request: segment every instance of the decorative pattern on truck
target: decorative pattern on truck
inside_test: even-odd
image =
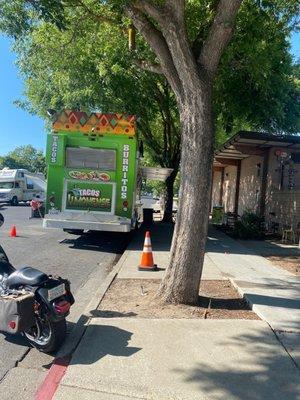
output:
[[[53,129],[57,131],[76,131],[98,133],[126,134],[131,136],[135,135],[135,116],[133,115],[106,113],[95,113],[89,114],[79,111],[64,110],[58,114],[57,113],[56,119],[53,123]]]
[[[111,179],[110,175],[106,173],[95,171],[87,171],[89,172],[81,171],[69,171],[69,176],[74,179],[92,181],[96,181],[109,182]]]
[[[86,210],[106,212],[110,213],[112,211],[113,195],[113,184],[100,184],[85,182],[67,182],[66,205],[66,210]]]

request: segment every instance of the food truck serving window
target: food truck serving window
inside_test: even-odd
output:
[[[66,149],[66,166],[69,168],[88,168],[104,170],[116,170],[116,151],[114,150],[99,149],[83,148],[72,148],[70,147]]]

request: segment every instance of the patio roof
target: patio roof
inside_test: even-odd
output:
[[[173,170],[173,169],[168,168],[154,167],[148,167],[142,166],[141,168],[142,178],[151,180],[162,181],[164,182],[169,177]]]
[[[236,161],[244,159],[252,155],[263,155],[264,148],[275,147],[287,148],[300,150],[300,136],[296,135],[278,135],[262,132],[240,131],[222,145],[219,149],[215,151],[215,160],[214,165],[217,166],[221,164],[223,165],[229,163],[229,160]]]

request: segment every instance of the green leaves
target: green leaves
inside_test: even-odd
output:
[[[263,1],[264,6],[256,5],[249,1],[245,1],[238,16],[237,26],[234,38],[223,57],[215,87],[215,96],[216,112],[219,117],[218,121],[223,120],[219,127],[228,130],[228,134],[232,133],[242,126],[256,130],[264,130],[276,132],[285,132],[294,133],[299,131],[299,84],[293,78],[293,70],[292,59],[289,53],[289,39],[290,25],[286,22],[287,18],[283,19],[283,14],[279,17],[274,2],[270,5]]]
[[[145,132],[153,131],[157,143],[154,152],[161,154],[164,147],[164,121],[161,115],[169,108],[176,127],[175,132],[179,129],[178,116],[174,96],[165,96],[163,89],[166,80],[161,76],[141,70],[136,64],[141,60],[156,64],[156,57],[141,36],[137,34],[137,51],[132,53],[128,52],[127,28],[130,22],[123,13],[123,6],[131,0],[96,1],[92,0],[16,0],[8,1],[0,0],[0,29],[18,39],[15,48],[19,55],[18,64],[26,82],[25,94],[29,102],[18,102],[27,109],[45,117],[47,108],[80,107],[86,109],[99,109],[105,111],[119,111],[137,114],[140,118],[140,127]],[[239,13],[234,37],[222,59],[214,89],[214,98],[217,132],[220,141],[240,128],[293,133],[299,131],[299,80],[294,77],[293,61],[289,53],[289,34],[295,25],[300,3],[296,0],[244,0]],[[185,16],[188,35],[195,54],[199,52],[212,22],[218,1],[214,0],[187,0]],[[154,1],[160,6],[163,1]],[[148,136],[149,143],[154,141]]]
[[[32,145],[23,146],[17,147],[12,151],[5,156],[0,157],[0,168],[7,167],[13,169],[23,168],[28,170],[31,172],[41,172],[45,173],[46,166],[44,154],[39,150],[35,149]]]
[[[40,1],[32,0],[27,1],[21,0],[16,0],[10,1],[4,0],[0,0],[0,30],[15,38],[20,38],[20,37],[28,34],[28,32],[32,31],[40,19],[55,24],[60,29],[66,28],[66,21],[64,15],[64,10],[65,2],[60,0],[38,0]]]

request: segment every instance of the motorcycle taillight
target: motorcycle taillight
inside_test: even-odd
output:
[[[70,303],[64,300],[61,301],[57,303],[54,303],[54,308],[56,313],[59,314],[65,314],[69,312],[71,306]]]
[[[10,329],[13,329],[13,331],[16,327],[16,322],[12,320],[10,321],[9,321],[8,325]]]

